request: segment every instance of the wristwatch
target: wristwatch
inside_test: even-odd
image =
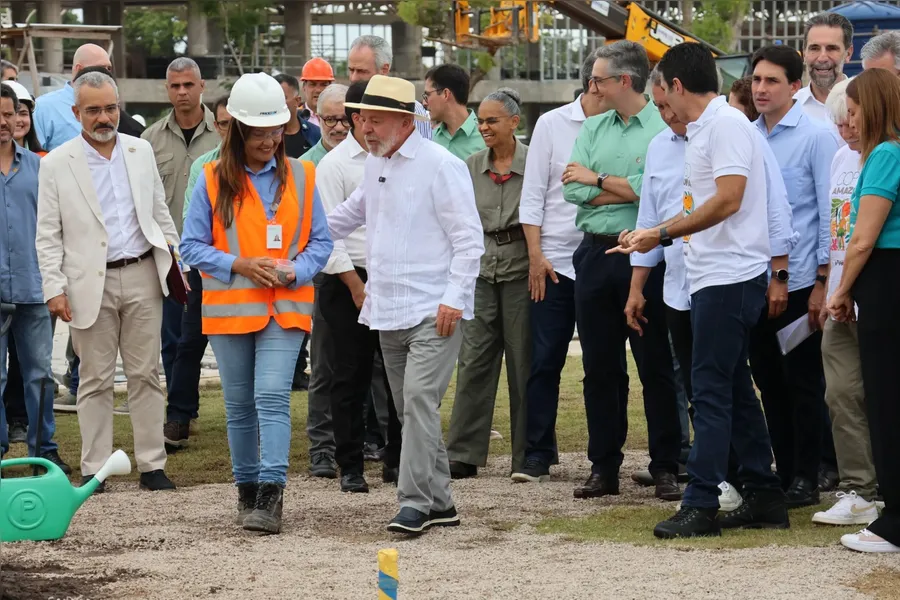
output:
[[[664,247],[668,247],[673,244],[673,240],[669,235],[666,227],[661,227],[659,231],[660,237],[660,245]]]
[[[781,282],[787,282],[789,278],[789,272],[785,269],[781,269],[773,271],[772,276],[777,280]]]
[[[827,275],[819,274],[817,274],[815,280],[818,283],[822,283],[820,284],[825,285],[827,281]]]
[[[601,189],[602,191],[604,181],[609,177],[609,173],[600,173],[597,178],[597,187]]]

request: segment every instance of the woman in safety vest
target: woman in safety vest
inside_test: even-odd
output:
[[[209,339],[217,359],[225,401],[228,438],[239,499],[237,521],[245,530],[280,533],[291,435],[290,398],[292,376],[300,346],[310,327],[314,298],[312,279],[325,265],[334,246],[329,236],[325,213],[314,184],[314,165],[285,157],[282,126],[291,118],[280,83],[265,73],[244,74],[234,85],[226,109],[233,118],[226,134],[218,161],[207,163],[195,188],[184,224],[181,251],[184,262],[199,270],[203,276],[202,329]]]

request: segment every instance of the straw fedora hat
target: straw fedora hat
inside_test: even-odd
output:
[[[416,114],[415,88],[412,83],[401,78],[381,75],[374,75],[368,83],[360,103],[345,103],[346,108],[376,110],[409,114],[413,116],[418,120],[427,121],[427,117]]]

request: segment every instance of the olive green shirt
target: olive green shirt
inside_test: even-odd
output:
[[[519,220],[519,209],[528,147],[517,140],[516,148],[510,168],[511,178],[502,184],[495,183],[488,172],[494,170],[490,149],[486,148],[470,156],[466,162],[472,177],[477,207],[483,226],[485,251],[481,258],[480,277],[491,283],[514,281],[528,276],[529,266],[527,246],[524,239],[501,245],[490,233],[502,231],[521,226]]]
[[[300,157],[300,160],[309,161],[317,166],[320,161],[328,152],[320,139],[314,146]]]
[[[164,186],[167,204],[178,233],[182,232],[182,219],[184,212],[184,200],[191,167],[197,158],[219,146],[221,138],[215,128],[215,117],[207,107],[203,106],[204,117],[198,125],[189,144],[185,144],[184,134],[175,119],[174,110],[145,130],[140,137],[150,143],[154,152],[158,171]]]
[[[485,148],[485,143],[478,129],[476,117],[474,111],[469,110],[469,116],[451,137],[446,126],[443,122],[433,131],[433,141],[444,147],[460,159],[465,161],[473,154]]]
[[[650,100],[637,115],[629,118],[627,126],[617,112],[613,110],[588,118],[580,129],[570,160],[578,163],[599,174],[606,173],[613,176],[626,178],[635,194],[640,196],[646,153],[650,141],[666,127],[655,104]],[[602,192],[597,185],[586,185],[579,183],[564,184],[563,191],[565,200],[577,205],[576,226],[585,233],[617,235],[624,229],[634,230],[636,224],[639,202],[594,206],[589,203]]]

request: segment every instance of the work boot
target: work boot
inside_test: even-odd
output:
[[[334,457],[324,452],[317,452],[311,456],[310,469],[310,474],[315,477],[319,477],[333,479],[337,477],[337,466]]]
[[[164,426],[164,442],[167,453],[172,453],[188,445],[190,430],[190,424],[183,424],[176,421],[167,421]]]
[[[659,472],[654,476],[655,484],[655,496],[660,499],[667,501],[676,501],[681,499],[682,494],[677,482],[677,476],[673,473]]]
[[[59,455],[57,450],[51,450],[39,455],[43,458],[53,463],[63,471],[66,475],[70,475],[72,471],[71,467],[63,461]]]
[[[779,490],[776,491],[749,491],[745,494],[743,503],[737,508],[731,512],[723,513],[719,516],[719,522],[722,529],[789,529],[790,525],[784,493]]]
[[[716,518],[717,508],[712,508],[681,507],[675,515],[668,519],[657,524],[653,532],[655,537],[665,539],[720,536],[721,532],[719,523]]]
[[[259,484],[254,510],[246,517],[243,523],[243,529],[250,531],[254,531],[271,534],[281,533],[283,504],[283,488],[279,483],[265,482]]]
[[[238,501],[237,506],[238,514],[236,521],[236,525],[243,525],[244,521],[254,510],[259,487],[258,483],[244,483],[242,484],[237,484],[238,492]]]

